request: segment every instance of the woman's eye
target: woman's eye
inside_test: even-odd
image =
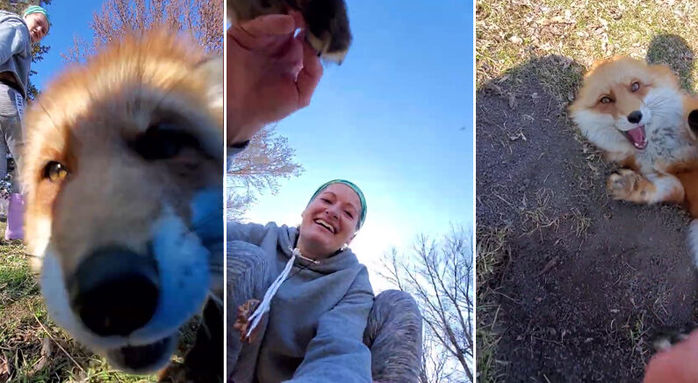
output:
[[[345,212],[345,213],[348,217],[353,219],[353,216],[350,212],[346,211]]]
[[[327,203],[331,203],[330,202],[329,200],[325,198],[321,198],[322,201]]]
[[[43,178],[48,179],[52,182],[57,182],[61,181],[66,178],[69,173],[68,169],[64,165],[60,163],[55,161],[51,161],[45,166],[44,171]]]

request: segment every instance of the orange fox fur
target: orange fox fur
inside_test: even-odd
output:
[[[698,151],[695,134],[689,125],[689,114],[698,108],[698,101],[680,89],[677,78],[666,65],[649,65],[641,61],[626,57],[615,57],[595,64],[585,76],[582,87],[570,108],[571,117],[586,138],[604,152],[605,158],[622,166],[621,170],[609,176],[607,183],[608,192],[615,199],[641,203],[674,202],[686,204],[694,218],[698,218]],[[698,244],[698,220],[693,220],[689,241],[694,250],[694,257],[698,264],[698,256],[695,249]]]
[[[25,119],[26,142],[20,171],[26,200],[25,231],[29,252],[43,258],[42,289],[51,315],[78,339],[94,350],[110,357],[127,347],[145,345],[162,335],[133,335],[109,339],[91,334],[66,306],[64,294],[65,282],[94,249],[106,246],[117,246],[139,253],[147,253],[157,231],[156,223],[168,219],[187,229],[176,240],[200,246],[201,240],[192,237],[193,201],[202,189],[219,190],[222,198],[223,140],[222,62],[207,60],[202,49],[165,30],[156,30],[142,35],[133,35],[109,46],[83,65],[75,65],[65,71],[49,85],[30,109]],[[193,137],[198,145],[181,147],[176,155],[166,158],[148,159],[133,149],[133,142],[150,130],[162,126]],[[134,368],[116,363],[118,367],[139,372],[161,368],[169,357],[167,353],[154,365]],[[49,176],[57,163],[67,171],[60,177]],[[168,258],[187,257],[172,253],[159,258],[161,270]],[[195,301],[190,306],[200,308],[203,302]],[[188,281],[183,275],[180,283]]]

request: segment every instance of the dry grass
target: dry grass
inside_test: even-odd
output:
[[[614,55],[627,55],[652,61],[669,63],[681,75],[685,85],[696,84],[697,75],[693,69],[693,52],[697,46],[694,39],[686,31],[695,31],[698,26],[698,3],[676,0],[623,0],[603,1],[547,0],[543,1],[523,0],[478,1],[476,8],[476,68],[478,85],[500,77],[509,70],[511,80],[515,80],[515,74],[512,70],[526,62],[553,55],[560,57],[563,66],[576,62],[588,68],[594,61]],[[555,71],[545,70],[539,72],[541,77],[558,95],[573,96],[575,79],[561,76]]]
[[[497,382],[495,353],[498,342],[500,338],[495,329],[499,307],[492,298],[493,293],[498,287],[502,272],[506,267],[508,251],[506,243],[511,231],[509,227],[499,228],[491,228],[478,226],[476,235],[477,241],[476,263],[477,295],[477,316],[478,320],[476,332],[477,350],[477,381]]]
[[[644,360],[646,355],[650,352],[650,348],[645,339],[648,331],[648,327],[646,323],[645,313],[644,311],[632,316],[628,319],[628,323],[624,327],[628,332],[628,338],[632,344],[631,351],[632,355],[637,355],[636,361]],[[641,373],[644,368],[644,363],[633,363],[630,367],[634,373],[640,372]]]

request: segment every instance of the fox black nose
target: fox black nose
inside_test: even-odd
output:
[[[118,335],[125,336],[142,327],[151,319],[156,309],[159,295],[157,266],[152,256],[139,255],[127,249],[111,247],[97,250],[80,263],[76,273],[68,282],[68,291],[70,296],[72,309],[89,329],[101,336]]]
[[[628,121],[631,123],[639,123],[642,118],[642,113],[638,110],[631,112],[627,117]]]

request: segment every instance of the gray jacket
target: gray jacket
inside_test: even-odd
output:
[[[24,21],[19,15],[5,11],[0,10],[0,72],[8,72],[15,77],[16,84],[24,97],[27,98],[27,92],[32,55],[31,41],[28,28]]]
[[[371,382],[371,358],[369,350],[362,340],[369,313],[373,303],[373,294],[366,267],[359,263],[355,255],[347,249],[314,265],[297,258],[287,280],[281,286],[272,301],[266,327],[262,327],[255,344],[247,346],[258,350],[255,366],[236,366],[236,368],[255,371],[256,381],[263,383],[284,381],[296,383],[327,382],[358,383]],[[290,257],[298,235],[297,229],[270,223],[265,226],[256,224],[243,224],[231,222],[227,226],[229,240],[241,240],[261,247],[272,266],[272,279],[279,275]]]

